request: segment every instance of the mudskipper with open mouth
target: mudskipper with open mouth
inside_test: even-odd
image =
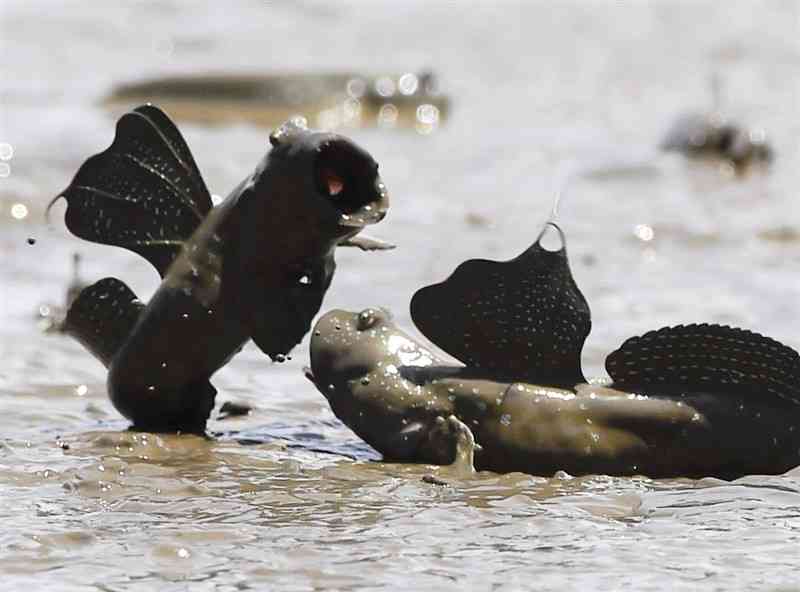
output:
[[[571,276],[562,230],[550,223],[563,242],[556,252],[541,247],[540,238],[520,256],[507,262],[472,260],[461,264],[447,281],[420,289],[411,300],[411,314],[416,326],[434,343],[466,365],[462,367],[446,361],[399,329],[385,310],[368,309],[358,313],[336,310],[323,315],[314,328],[311,341],[311,367],[306,373],[346,425],[389,460],[446,464],[463,455],[464,429],[470,429],[478,446],[473,455],[476,468],[504,472],[517,471],[548,476],[561,469],[573,474],[734,477],[754,473],[782,473],[800,463],[800,359],[797,352],[769,338],[742,329],[706,324],[669,327],[629,339],[606,359],[606,368],[614,383],[607,387],[585,382],[580,364],[581,349],[591,327],[589,306]]]
[[[146,306],[120,279],[106,278],[84,289],[69,310],[63,329],[81,342],[109,368],[108,391],[114,406],[138,428],[147,430],[203,432],[217,392],[208,379],[251,338],[264,353],[279,361],[301,340],[318,310],[334,273],[336,246],[356,246],[369,251],[391,247],[379,241],[356,236],[364,226],[382,221],[388,209],[388,194],[378,174],[378,165],[368,153],[341,135],[309,131],[302,120],[291,120],[270,135],[271,148],[255,168],[216,208],[184,139],[169,118],[154,105],[144,105],[120,117],[112,146],[84,162],[70,185],[58,196],[67,199],[66,226],[74,234],[89,241],[126,248],[147,258],[164,280]]]

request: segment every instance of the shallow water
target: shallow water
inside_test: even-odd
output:
[[[390,306],[400,323],[410,330],[407,304],[415,288],[441,279],[467,257],[510,258],[529,245],[549,211],[554,185],[568,170],[593,170],[570,184],[560,211],[575,275],[594,312],[594,328],[583,357],[590,374],[601,374],[604,356],[627,337],[667,324],[710,320],[753,328],[798,348],[800,229],[799,187],[800,7],[794,2],[586,2],[512,4],[386,3],[132,1],[101,9],[97,3],[5,0],[0,5],[3,80],[0,89],[0,140],[15,150],[0,181],[0,402],[4,428],[0,444],[0,589],[85,590],[399,589],[789,590],[800,588],[800,468],[781,476],[751,476],[735,482],[482,474],[465,481],[433,467],[385,464],[333,417],[324,400],[303,377],[307,342],[284,364],[273,364],[250,346],[214,378],[221,400],[247,401],[257,406],[251,417],[212,422],[211,429],[227,434],[219,439],[131,434],[105,397],[103,368],[73,341],[39,332],[34,315],[39,302],[61,302],[74,249],[84,254],[86,278],[116,274],[146,298],[156,287],[156,276],[145,262],[121,250],[91,246],[66,235],[57,209],[52,230],[41,222],[44,205],[66,185],[83,159],[110,143],[114,120],[97,104],[115,82],[166,73],[269,70],[394,72],[432,67],[454,101],[450,119],[432,135],[364,128],[352,135],[375,155],[394,200],[390,216],[371,233],[400,246],[389,253],[343,252],[324,308]],[[660,135],[680,111],[708,106],[707,78],[714,69],[723,73],[727,109],[733,116],[768,130],[778,156],[770,172],[736,179],[724,168],[653,156]],[[223,194],[253,167],[267,146],[266,131],[244,125],[216,127],[181,126],[212,192]],[[420,479],[433,472],[450,484],[438,487]],[[14,204],[25,204],[29,214],[19,221],[11,215]]]

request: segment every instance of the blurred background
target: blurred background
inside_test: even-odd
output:
[[[397,252],[377,255],[345,254],[329,303],[351,306],[391,305],[402,318],[410,293],[424,283],[440,279],[466,257],[511,257],[526,247],[549,212],[554,191],[567,173],[591,169],[592,175],[572,175],[561,210],[575,272],[595,311],[595,338],[603,334],[601,350],[610,349],[625,334],[667,323],[702,319],[737,322],[757,327],[792,343],[797,329],[790,321],[800,285],[792,276],[798,255],[796,191],[798,176],[798,8],[794,2],[652,2],[482,3],[238,2],[231,4],[132,1],[101,7],[90,3],[3,0],[2,45],[0,222],[4,229],[3,275],[6,313],[27,314],[32,299],[59,296],[57,286],[70,275],[70,250],[84,251],[87,276],[110,272],[109,257],[146,270],[135,256],[109,249],[97,250],[65,235],[58,207],[50,230],[42,226],[43,206],[66,186],[82,160],[111,143],[116,115],[144,100],[154,100],[177,118],[212,193],[223,196],[250,171],[266,149],[269,130],[286,112],[304,114],[313,126],[340,126],[375,155],[394,200],[391,215],[375,233],[400,245]],[[711,76],[721,79],[721,107],[727,117],[765,133],[777,156],[770,169],[736,176],[729,165],[658,157],[657,146],[680,114],[712,112]],[[129,280],[140,293],[153,289],[155,279],[145,272]],[[203,77],[188,89],[175,87],[174,77]],[[17,239],[28,234],[40,239],[33,247]],[[28,291],[21,282],[32,277],[37,290]],[[367,282],[372,289],[350,289]]]
[[[604,356],[628,337],[669,324],[706,321],[744,326],[800,348],[800,205],[800,5],[794,0],[690,0],[479,2],[389,1],[203,2],[180,0],[97,2],[61,0],[0,0],[0,397],[8,446],[28,447],[25,458],[9,461],[0,483],[24,508],[31,486],[63,516],[86,511],[95,502],[64,502],[60,484],[81,475],[84,482],[103,482],[90,468],[114,452],[86,432],[124,429],[125,424],[105,400],[103,367],[67,338],[42,332],[41,308],[61,306],[72,275],[72,254],[80,253],[84,280],[117,275],[145,298],[157,287],[157,274],[135,254],[82,242],[65,232],[62,203],[55,206],[49,227],[43,220],[46,204],[67,186],[82,161],[111,144],[116,116],[139,101],[154,100],[175,116],[212,193],[223,197],[251,171],[268,147],[269,129],[287,114],[303,114],[314,127],[337,127],[374,154],[393,201],[389,216],[369,234],[397,244],[397,250],[383,253],[340,252],[338,271],[322,309],[387,306],[412,333],[407,304],[416,288],[441,280],[466,258],[510,259],[529,246],[550,214],[554,193],[563,189],[560,213],[574,274],[593,311],[593,329],[583,356],[588,375],[601,375]],[[331,415],[322,398],[301,375],[308,351],[304,341],[287,364],[275,366],[250,345],[214,378],[221,399],[247,400],[260,410],[239,428],[303,448],[305,433],[361,459],[371,456]],[[771,145],[773,162],[741,169],[725,158],[692,158],[658,149],[676,119],[687,112],[738,123],[752,141]],[[45,528],[31,508],[7,517],[13,568],[22,570],[30,532]],[[72,433],[83,456],[53,456],[52,437]],[[247,472],[246,462],[237,468],[237,480],[266,484],[276,473]],[[101,499],[127,500],[132,491],[119,479],[112,493],[96,491]],[[214,491],[236,507],[220,477]],[[191,522],[189,510],[177,509],[171,520]],[[719,79],[720,99],[715,105],[710,80]],[[304,543],[318,550],[313,533],[303,531]],[[130,549],[144,549],[148,541],[129,539]],[[299,569],[288,557],[280,574]],[[112,557],[98,569],[116,573]],[[297,462],[290,454],[274,462]]]

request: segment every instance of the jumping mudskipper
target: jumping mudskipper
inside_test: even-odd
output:
[[[163,281],[148,304],[141,302],[119,278],[105,278],[84,289],[69,309],[64,328],[108,367],[108,391],[114,406],[140,430],[203,432],[217,392],[208,379],[251,338],[262,351],[278,361],[302,339],[320,306],[335,270],[334,251],[339,246],[356,246],[368,251],[392,247],[382,242],[357,236],[364,226],[382,221],[388,209],[388,194],[378,174],[378,163],[365,151],[341,135],[310,131],[301,119],[290,120],[270,135],[271,147],[252,172],[216,208],[181,133],[159,108],[145,104],[119,118],[114,141],[108,149],[86,160],[71,183],[58,197],[67,199],[66,226],[74,234],[89,241],[122,247],[144,256],[158,271]]]

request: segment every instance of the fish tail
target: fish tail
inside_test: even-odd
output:
[[[113,358],[130,335],[145,305],[138,299],[133,291],[123,282],[115,278],[105,278],[83,289],[70,306],[62,327],[63,331],[82,343],[87,349],[108,368]]]
[[[112,403],[120,413],[132,421],[133,429],[160,432],[182,432],[202,434],[213,406],[217,390],[205,379],[200,379],[177,388],[153,386],[153,393],[136,383],[135,369],[130,364],[130,360],[122,359],[117,355],[134,331],[145,307],[128,286],[116,278],[105,278],[83,289],[70,306],[62,330],[83,344],[109,371],[108,390]]]

